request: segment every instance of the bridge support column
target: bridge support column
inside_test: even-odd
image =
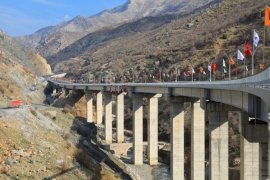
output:
[[[156,94],[148,99],[148,124],[147,122],[148,128],[148,156],[149,164],[152,165],[157,165],[158,163],[158,98],[159,98],[163,95],[159,94]]]
[[[69,90],[68,89],[64,89],[64,95],[66,98],[69,94]]]
[[[93,123],[94,122],[93,117],[93,100],[92,93],[88,92],[86,92],[87,107],[87,122]]]
[[[98,92],[97,95],[96,105],[97,113],[96,111],[97,120],[97,124],[102,124],[103,116],[103,94],[102,92]]]
[[[268,179],[270,179],[270,112],[269,110],[268,117]]]
[[[205,178],[205,113],[204,109],[201,108],[201,103],[205,103],[204,102],[198,101],[194,103],[191,103],[191,111],[192,115],[191,122],[191,179],[196,180],[204,180]]]
[[[170,111],[171,121],[171,129],[172,127],[171,134],[171,156],[170,154],[171,162],[170,160],[171,178],[173,180],[184,180],[184,129],[184,106],[183,108],[184,103],[181,99],[177,100],[175,97],[175,101],[173,98],[171,101]]]
[[[117,106],[117,117],[116,121],[117,129],[117,142],[120,143],[124,142],[124,94],[122,93],[117,95],[117,102],[116,100]]]
[[[143,163],[143,101],[142,96],[136,95],[135,94],[132,98],[133,104],[133,139],[134,163],[136,165],[142,165]]]
[[[256,141],[256,131],[255,127],[256,125],[249,124],[249,118],[248,114],[243,112],[244,113],[240,113],[240,149],[241,165],[241,169],[240,173],[241,177],[241,180],[253,180],[255,179],[260,180],[261,178],[261,165],[262,161],[261,154],[261,146],[260,142]]]
[[[111,144],[112,142],[112,95],[110,94],[105,94],[105,140],[107,144]]]
[[[226,108],[226,106],[220,103],[209,103],[207,107],[209,118],[210,141],[210,179],[213,180],[228,180],[229,178],[229,170],[228,155],[229,157],[228,148],[228,111]]]

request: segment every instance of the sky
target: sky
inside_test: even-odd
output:
[[[127,0],[0,0],[0,30],[2,30],[9,35],[14,36],[12,37],[30,34],[42,28],[49,26],[58,24],[61,22],[70,20],[76,16],[80,15],[83,16],[89,16],[94,15],[106,9],[110,9],[119,5],[123,4]]]

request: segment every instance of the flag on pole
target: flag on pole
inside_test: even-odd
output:
[[[235,63],[235,61],[232,56],[229,61],[229,62],[230,65],[234,65]]]
[[[257,47],[260,40],[258,33],[254,30],[253,35],[253,44],[256,48]]]
[[[211,72],[212,71],[211,64],[209,64],[208,67],[208,71]]]
[[[194,75],[195,71],[194,68],[192,66],[192,72]]]
[[[237,59],[243,61],[245,58],[243,54],[242,54],[240,50],[238,50],[237,55]]]
[[[270,26],[270,7],[266,6],[265,11],[265,26]]]
[[[216,72],[217,67],[216,63],[212,63],[212,67],[211,68],[214,73]]]
[[[223,61],[223,67],[226,68],[226,64],[224,58]]]
[[[205,71],[204,70],[202,66],[200,66],[199,70],[201,74]]]
[[[245,55],[247,56],[251,56],[252,55],[252,51],[251,51],[249,46],[248,41],[246,41],[245,46]]]

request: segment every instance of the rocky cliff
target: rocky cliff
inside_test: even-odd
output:
[[[19,42],[27,46],[39,51],[42,55],[47,56],[52,55],[56,53],[74,42],[79,39],[90,33],[101,29],[115,26],[132,21],[137,20],[144,17],[178,13],[186,13],[191,12],[195,9],[203,6],[215,0],[203,0],[205,1],[197,0],[145,0],[128,0],[126,3],[113,9],[104,11],[94,16],[86,17],[78,16],[71,20],[60,24],[56,26],[47,27],[40,30],[31,35],[16,38]]]
[[[28,92],[32,85],[33,85],[38,81],[38,77],[44,75],[51,73],[51,69],[46,60],[40,55],[36,52],[32,52],[31,50],[26,48],[19,44],[10,37],[2,32],[0,32],[0,61],[1,59],[0,68],[0,96],[5,97],[13,98],[20,97],[26,97]]]

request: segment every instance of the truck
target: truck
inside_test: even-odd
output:
[[[22,101],[20,99],[16,99],[14,100],[10,100],[0,101],[0,107],[1,109],[12,108],[16,108],[21,106],[22,105]]]

